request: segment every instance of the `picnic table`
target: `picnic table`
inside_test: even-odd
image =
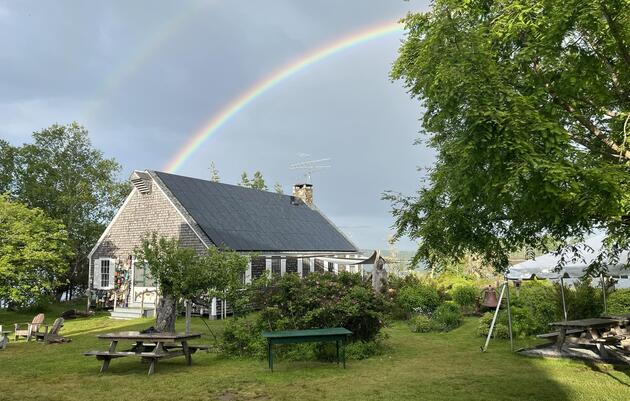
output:
[[[336,342],[336,347],[337,365],[340,361],[340,342],[342,346],[341,350],[344,370],[346,366],[345,350],[347,338],[352,332],[342,327],[326,328],[319,329],[297,330],[275,331],[266,331],[261,334],[267,339],[268,345],[268,362],[270,370],[273,372],[273,344],[292,344],[310,342]]]
[[[155,373],[158,360],[171,358],[180,356],[184,356],[188,365],[192,364],[192,354],[200,349],[208,349],[208,346],[198,345],[192,345],[188,344],[189,340],[202,337],[200,333],[143,333],[136,331],[126,331],[124,332],[110,333],[96,336],[102,340],[110,341],[110,345],[108,351],[89,351],[84,353],[85,356],[94,356],[99,360],[103,361],[100,371],[101,373],[107,370],[112,359],[124,357],[140,357],[142,360],[150,363],[148,375]],[[119,341],[132,341],[136,343],[132,348],[124,351],[117,351],[116,348]]]
[[[579,346],[588,345],[595,345],[602,357],[606,357],[605,345],[616,345],[626,338],[616,334],[616,330],[620,325],[620,320],[611,318],[591,318],[589,319],[584,319],[554,322],[549,324],[559,331],[556,343],[559,352],[565,344],[571,345],[575,344]],[[568,333],[574,337],[567,341],[567,335]]]

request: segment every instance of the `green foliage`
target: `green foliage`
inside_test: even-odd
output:
[[[260,171],[256,171],[254,174],[252,179],[250,180],[247,173],[243,172],[241,176],[241,180],[238,185],[246,187],[263,191],[267,191],[267,187],[265,183],[263,175]]]
[[[558,302],[559,298],[553,284],[545,280],[531,280],[523,283],[517,295],[512,302],[514,306],[524,308],[531,313],[531,322],[528,328],[528,333],[537,334],[546,332],[549,328],[548,324],[562,318]]]
[[[426,333],[432,331],[434,327],[432,320],[428,316],[420,314],[415,316],[410,319],[409,324],[411,328],[411,331],[418,333]]]
[[[260,312],[254,316],[254,320],[238,319],[223,338],[223,350],[230,355],[247,355],[260,357],[259,346],[262,331],[287,330],[338,327],[344,327],[353,332],[351,338],[352,342],[361,342],[361,345],[353,345],[357,356],[371,354],[381,348],[375,342],[384,323],[385,300],[381,295],[375,294],[370,285],[363,282],[359,275],[343,272],[337,275],[329,273],[318,273],[309,275],[302,279],[293,273],[282,276],[263,277],[255,283],[252,302],[260,308]],[[281,352],[284,357],[289,358],[294,354],[296,359],[310,358],[329,359],[331,355],[330,348],[313,345],[303,345],[296,347],[286,347]]]
[[[630,313],[630,287],[625,289],[620,289],[616,290],[610,294],[607,300],[608,308],[608,312],[614,314],[621,314]]]
[[[266,356],[267,348],[266,342],[255,322],[244,318],[237,318],[228,320],[223,332],[221,345],[223,353],[233,356],[252,356],[261,359]]]
[[[587,278],[576,282],[573,290],[565,291],[565,299],[567,298],[567,294],[569,294],[569,299],[566,305],[569,318],[576,319],[590,318],[600,316],[603,312],[603,299],[601,289],[592,286],[592,281]]]
[[[463,320],[463,316],[461,311],[460,306],[451,301],[447,301],[438,306],[432,316],[432,318],[434,329],[442,331],[449,331],[460,326]]]
[[[47,303],[61,285],[65,284],[64,278],[68,268],[67,260],[72,254],[66,229],[60,221],[49,218],[41,209],[30,209],[21,203],[9,201],[6,196],[0,194],[0,298],[6,302],[12,307],[24,307],[34,305],[41,305]]]
[[[411,283],[400,288],[397,293],[396,302],[407,314],[409,317],[413,312],[430,314],[437,308],[441,301],[441,298],[435,286],[428,283],[418,281],[417,283]]]
[[[479,288],[475,285],[469,284],[465,284],[463,285],[457,285],[451,290],[450,295],[455,302],[462,307],[462,309],[470,311],[476,306],[480,292]]]
[[[628,128],[625,124],[630,110],[630,8],[625,0],[597,1],[586,0],[552,1],[535,0],[477,1],[435,0],[429,12],[409,14],[404,20],[408,32],[391,73],[392,78],[402,80],[411,96],[419,99],[424,110],[422,130],[427,136],[426,141],[437,152],[437,161],[428,174],[428,182],[412,197],[389,193],[385,197],[392,201],[398,237],[407,236],[421,243],[415,258],[432,261],[463,258],[467,253],[478,255],[498,269],[506,269],[510,252],[523,248],[544,249],[549,240],[563,242],[569,238],[586,234],[594,227],[605,227],[612,242],[619,246],[612,253],[625,248],[629,240],[630,190]]]
[[[118,180],[121,167],[114,159],[106,159],[101,151],[94,148],[89,139],[87,130],[76,123],[66,125],[53,125],[45,129],[33,133],[33,142],[20,147],[8,148],[6,143],[0,143],[0,163],[2,170],[0,174],[0,191],[9,191],[10,196],[32,208],[40,208],[49,216],[60,221],[65,225],[73,252],[67,255],[67,275],[63,281],[67,283],[69,288],[86,287],[88,274],[88,253],[103,231],[106,223],[110,221],[114,213],[130,190],[129,184]],[[4,155],[6,149],[11,151]]]

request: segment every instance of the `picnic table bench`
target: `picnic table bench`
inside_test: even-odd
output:
[[[201,349],[207,350],[209,348],[204,345],[192,345],[188,344],[188,340],[202,337],[200,333],[192,333],[188,334],[180,333],[143,333],[135,331],[124,332],[112,333],[97,336],[98,339],[110,341],[110,348],[106,351],[89,351],[84,353],[85,356],[95,356],[97,360],[103,361],[100,371],[102,373],[107,370],[112,359],[127,357],[140,357],[142,361],[150,362],[148,375],[155,373],[158,360],[171,358],[180,356],[184,356],[188,365],[192,364],[192,354]],[[135,345],[130,349],[122,351],[116,351],[117,343],[124,340],[134,341]]]
[[[261,334],[267,339],[268,345],[268,366],[273,373],[273,344],[292,344],[310,342],[336,342],[336,348],[337,364],[339,364],[340,350],[340,342],[342,346],[341,350],[344,370],[346,366],[345,349],[348,336],[353,332],[341,327],[335,328],[325,328],[319,329],[297,330],[275,331],[266,331]]]

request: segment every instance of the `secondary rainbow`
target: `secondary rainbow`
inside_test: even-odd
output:
[[[206,140],[229,120],[250,103],[267,91],[298,72],[324,59],[349,48],[390,34],[403,31],[403,26],[397,22],[388,22],[355,33],[337,40],[302,56],[272,73],[249,88],[231,101],[202,126],[187,142],[168,163],[163,169],[168,172],[176,172],[201,146]]]

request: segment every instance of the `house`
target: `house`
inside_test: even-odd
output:
[[[134,172],[130,178],[133,189],[90,253],[88,258],[90,263],[88,289],[91,303],[97,302],[114,307],[112,316],[120,318],[146,316],[155,311],[156,286],[148,271],[134,263],[134,250],[139,247],[143,238],[152,232],[179,239],[180,243],[201,252],[211,246],[225,247],[245,254],[256,253],[256,257],[250,258],[244,280],[249,283],[266,272],[281,274],[292,272],[302,276],[317,271],[333,271],[346,270],[358,272],[361,267],[356,263],[360,257],[358,248],[313,205],[313,186],[309,184],[294,185],[293,195],[285,195],[161,172],[147,170]],[[221,316],[226,306],[214,298],[209,314],[214,317]],[[349,260],[348,264],[339,263],[345,259]]]

